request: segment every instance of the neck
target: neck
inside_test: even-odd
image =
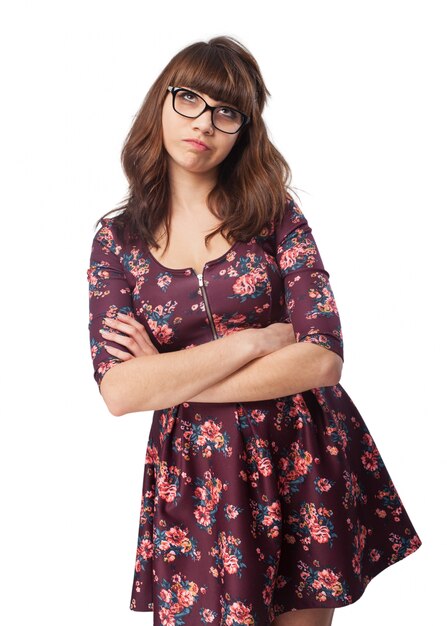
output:
[[[217,168],[206,172],[192,172],[176,166],[173,163],[174,167],[170,167],[169,178],[171,193],[171,199],[173,215],[181,213],[187,216],[195,216],[204,212],[207,208],[207,197],[210,191],[214,188],[217,178]]]

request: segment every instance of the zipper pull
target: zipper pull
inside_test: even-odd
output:
[[[197,274],[197,275],[199,282],[200,287],[204,286],[203,285],[203,274],[201,273],[199,274]]]

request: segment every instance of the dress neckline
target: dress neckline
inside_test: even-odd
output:
[[[153,261],[159,266],[165,270],[172,273],[184,273],[188,271],[194,272],[194,274],[199,275],[193,267],[177,268],[170,268],[162,264],[153,254],[150,250],[146,244],[146,250]],[[214,259],[207,261],[202,269],[201,274],[203,274],[204,270],[209,266],[214,264],[220,261],[224,258],[238,246],[242,242],[236,240],[233,244],[228,250],[218,257]]]

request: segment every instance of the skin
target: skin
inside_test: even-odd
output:
[[[214,187],[220,163],[229,155],[240,135],[225,133],[215,128],[211,120],[211,111],[207,110],[196,118],[188,118],[177,113],[172,107],[172,95],[168,90],[162,108],[162,139],[167,154],[171,193],[171,239],[169,248],[165,252],[151,251],[166,267],[193,267],[199,274],[207,260],[221,256],[230,246],[220,233],[211,240],[209,249],[204,247],[203,232],[216,228],[216,220],[207,207],[206,200],[209,191]],[[208,402],[220,402],[222,394],[226,399],[252,389],[256,393],[256,385],[262,385],[266,397],[298,392],[302,389],[336,384],[341,376],[342,362],[340,357],[320,346],[295,342],[290,324],[276,323],[265,329],[251,329],[250,338],[246,332],[239,333],[240,341],[256,342],[250,363],[211,385],[188,397],[189,401]],[[158,354],[142,325],[128,316],[120,321],[106,320],[113,334],[103,333],[105,339],[111,339],[126,346],[132,354],[106,346],[109,353],[125,361],[149,354]],[[121,386],[128,389],[129,378],[143,379],[150,364],[141,363],[141,368],[112,368],[105,376],[101,389],[107,404],[125,412],[128,406],[121,407]],[[290,373],[290,381],[272,379],[271,370],[284,371],[284,359],[291,365],[285,369]],[[183,139],[197,138],[209,146],[209,150],[201,151]],[[138,390],[134,389],[132,410],[152,410],[138,401]],[[211,105],[230,105],[213,99],[203,92],[197,92]],[[276,354],[278,342],[291,348],[285,353]],[[252,360],[259,354],[266,355],[270,352],[269,361],[262,359]],[[159,244],[164,247],[163,237],[155,233]],[[113,329],[126,333],[127,337],[113,333]],[[173,358],[184,359],[186,355],[176,354]],[[284,389],[277,389],[279,383],[284,383]],[[162,394],[161,403],[167,402]],[[178,86],[188,88],[188,84]]]
[[[181,215],[188,219],[195,218],[201,219],[209,213],[206,203],[206,197],[216,183],[219,165],[231,151],[238,138],[239,133],[231,134],[221,132],[212,125],[211,118],[211,111],[207,111],[196,118],[187,118],[175,112],[172,105],[172,94],[168,91],[162,109],[163,144],[168,155],[168,162],[170,182],[172,192],[173,216]],[[182,140],[194,137],[209,146],[209,151],[199,151],[191,144]],[[213,107],[221,102],[212,99],[204,93],[194,90],[200,95]],[[177,86],[188,88],[187,84]]]
[[[189,267],[193,268],[197,274],[202,273],[204,266],[208,260],[220,257],[227,252],[233,242],[227,239],[220,233],[216,234],[205,247],[204,236],[220,225],[220,221],[208,208],[206,201],[208,194],[215,185],[220,164],[229,154],[237,141],[239,133],[227,134],[213,127],[211,120],[211,111],[207,111],[197,118],[187,118],[175,112],[172,106],[172,94],[168,92],[162,108],[162,129],[163,141],[167,156],[171,189],[170,208],[171,220],[169,244],[168,248],[163,224],[154,235],[160,248],[151,248],[151,253],[166,267],[175,269]],[[199,139],[209,147],[207,151],[198,150],[193,144],[184,141],[191,138]],[[211,105],[225,104],[209,98],[200,92]]]
[[[239,133],[232,134],[221,132],[212,125],[212,113],[209,109],[197,118],[188,118],[177,113],[172,106],[173,95],[167,91],[162,110],[162,134],[163,144],[167,154],[171,194],[171,217],[172,229],[170,246],[178,253],[181,248],[181,240],[187,241],[188,250],[197,248],[195,240],[197,234],[188,236],[192,228],[196,231],[198,222],[203,225],[208,222],[214,228],[206,202],[207,196],[216,183],[219,165],[228,155],[237,141]],[[111,329],[110,333],[103,332],[104,337],[112,339],[126,346],[135,357],[158,353],[142,325],[131,317],[118,314],[119,323],[106,319],[108,325],[128,334],[129,338],[121,337]],[[106,349],[112,354],[124,360],[134,358],[127,353],[106,345]],[[200,140],[210,148],[205,151],[200,151],[190,143],[183,140],[192,138]],[[194,90],[212,106],[220,104],[229,104],[214,100],[202,92]],[[179,267],[188,266],[194,267],[194,262],[179,263]],[[176,241],[175,236],[176,231],[182,235],[181,239]],[[216,258],[225,251],[225,247],[215,254]],[[163,262],[169,265],[169,261],[163,258]],[[177,85],[188,89],[188,85]],[[205,263],[197,264],[201,269]],[[201,241],[204,235],[199,232]],[[288,332],[285,327],[283,335]]]
[[[173,231],[178,230],[189,243],[186,253],[191,255],[191,238],[184,233],[189,232],[192,237],[197,236],[190,229],[197,231],[198,223],[204,230],[214,227],[215,223],[211,218],[206,203],[206,197],[215,184],[219,165],[231,151],[240,133],[227,134],[215,129],[211,122],[211,110],[194,119],[183,117],[174,111],[172,105],[172,95],[168,92],[162,110],[163,142],[168,155],[169,171],[172,194],[172,217]],[[143,326],[131,317],[118,314],[119,321],[108,320],[113,336],[113,340],[126,346],[133,354],[106,346],[110,353],[126,361],[141,356],[158,354]],[[331,626],[334,609],[303,609],[284,613],[273,621],[272,626]],[[295,344],[292,328],[290,324],[275,324],[277,348]],[[225,243],[217,237],[213,255],[209,251],[201,252],[211,258],[216,257],[225,250]],[[184,141],[185,138],[196,138],[207,144],[210,149],[206,151],[199,151],[192,145]],[[181,257],[180,267],[196,265],[199,270],[206,258],[199,255],[195,263],[185,260],[192,257]],[[198,92],[212,106],[222,103],[212,99],[206,94]],[[113,333],[113,327],[127,333],[127,337]],[[200,237],[195,239],[197,243],[204,238],[199,231]],[[301,349],[311,349],[316,348],[308,345]],[[171,246],[179,253],[179,247]],[[107,332],[103,335],[107,338]]]

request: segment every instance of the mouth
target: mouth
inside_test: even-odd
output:
[[[188,142],[189,143],[195,147],[200,150],[209,150],[209,147],[201,141],[193,139],[185,139],[184,141]]]

